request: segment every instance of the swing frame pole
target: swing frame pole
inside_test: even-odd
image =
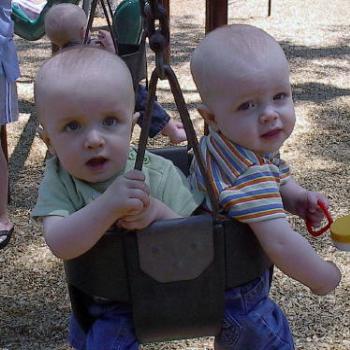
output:
[[[225,25],[228,23],[228,1],[226,0],[206,0],[206,21],[205,32],[207,33],[218,27]]]

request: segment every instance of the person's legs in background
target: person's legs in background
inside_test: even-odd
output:
[[[2,138],[2,142],[0,142],[0,249],[6,246],[10,239],[14,228],[14,226],[9,217],[7,208],[8,204],[9,175],[8,170],[8,163],[4,153],[7,149],[6,139]],[[0,123],[1,129],[5,125],[18,119],[18,103],[16,81],[8,82],[4,75],[0,75]]]
[[[155,100],[153,107],[152,116],[150,128],[149,135],[152,138],[159,133],[168,137],[171,142],[175,144],[179,143],[186,140],[186,134],[182,122],[172,120],[164,108]],[[136,99],[135,112],[139,112],[140,116],[137,122],[141,127],[143,120],[147,102],[148,92],[146,86],[139,84],[136,94]]]
[[[13,229],[13,225],[9,219],[7,211],[8,193],[8,167],[3,148],[0,142],[0,248],[6,245],[11,235]]]

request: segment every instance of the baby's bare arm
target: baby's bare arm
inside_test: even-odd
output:
[[[309,287],[312,292],[319,295],[324,295],[335,289],[340,282],[341,276],[340,272],[336,265],[328,261],[323,260],[316,252],[305,238],[293,230],[285,219],[277,219],[256,223],[251,223],[250,225],[265,252],[276,266],[283,272],[294,279]]]
[[[307,190],[305,189],[296,182],[293,177],[289,177],[287,182],[284,184],[280,186],[280,191],[283,202],[284,208],[289,212],[293,214],[298,215],[297,207],[299,202],[306,198],[307,192]]]
[[[149,205],[149,198],[148,189],[144,182],[144,175],[140,172],[136,171],[132,171],[122,176],[119,176],[103,194],[89,204],[72,214],[66,217],[53,216],[44,218],[43,222],[45,239],[52,252],[58,257],[65,260],[74,258],[82,254],[91,249],[107,230],[118,220],[126,215],[137,214]]]

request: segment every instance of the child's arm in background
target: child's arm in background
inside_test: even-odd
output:
[[[144,180],[144,174],[135,170],[118,177],[101,196],[76,212],[66,217],[54,216],[48,216],[43,219],[44,233],[45,239],[52,252],[58,257],[65,260],[74,258],[84,253],[94,246],[103,235],[114,223],[125,215],[136,214],[149,205],[149,192]]]
[[[327,198],[322,194],[318,192],[313,192],[307,190],[301,186],[291,177],[290,177],[287,182],[280,187],[280,191],[284,206],[287,211],[293,214],[297,215],[303,219],[308,221],[315,227],[319,226],[324,216],[324,214],[317,203],[320,199],[328,208],[329,203]]]
[[[320,295],[324,295],[335,289],[341,280],[341,274],[337,266],[332,262],[323,260],[312,247],[306,239],[292,229],[287,220],[282,218],[254,223],[249,223],[265,252],[271,260],[282,272],[305,285],[314,293]]]

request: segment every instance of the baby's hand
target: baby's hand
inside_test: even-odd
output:
[[[153,222],[160,218],[160,214],[162,210],[163,203],[154,198],[150,198],[149,205],[139,212],[135,214],[128,215],[117,221],[117,225],[125,229],[132,230],[136,230],[144,228],[148,226]]]
[[[324,261],[324,267],[323,267],[326,278],[322,280],[322,281],[317,287],[311,288],[311,290],[314,294],[321,295],[325,295],[333,291],[339,284],[341,280],[341,273],[339,269],[336,264],[331,261]]]
[[[116,178],[116,180],[109,186],[104,195],[107,199],[109,208],[114,211],[117,220],[127,215],[135,215],[140,213],[149,206],[150,201],[149,194],[149,187],[144,183],[145,177],[141,171],[136,170],[132,170]]]
[[[318,201],[321,201],[325,206],[328,210],[329,203],[328,199],[322,194],[318,192],[306,191],[306,193],[298,204],[297,213],[298,215],[309,223],[314,227],[319,227],[324,217],[324,213],[318,204]]]

